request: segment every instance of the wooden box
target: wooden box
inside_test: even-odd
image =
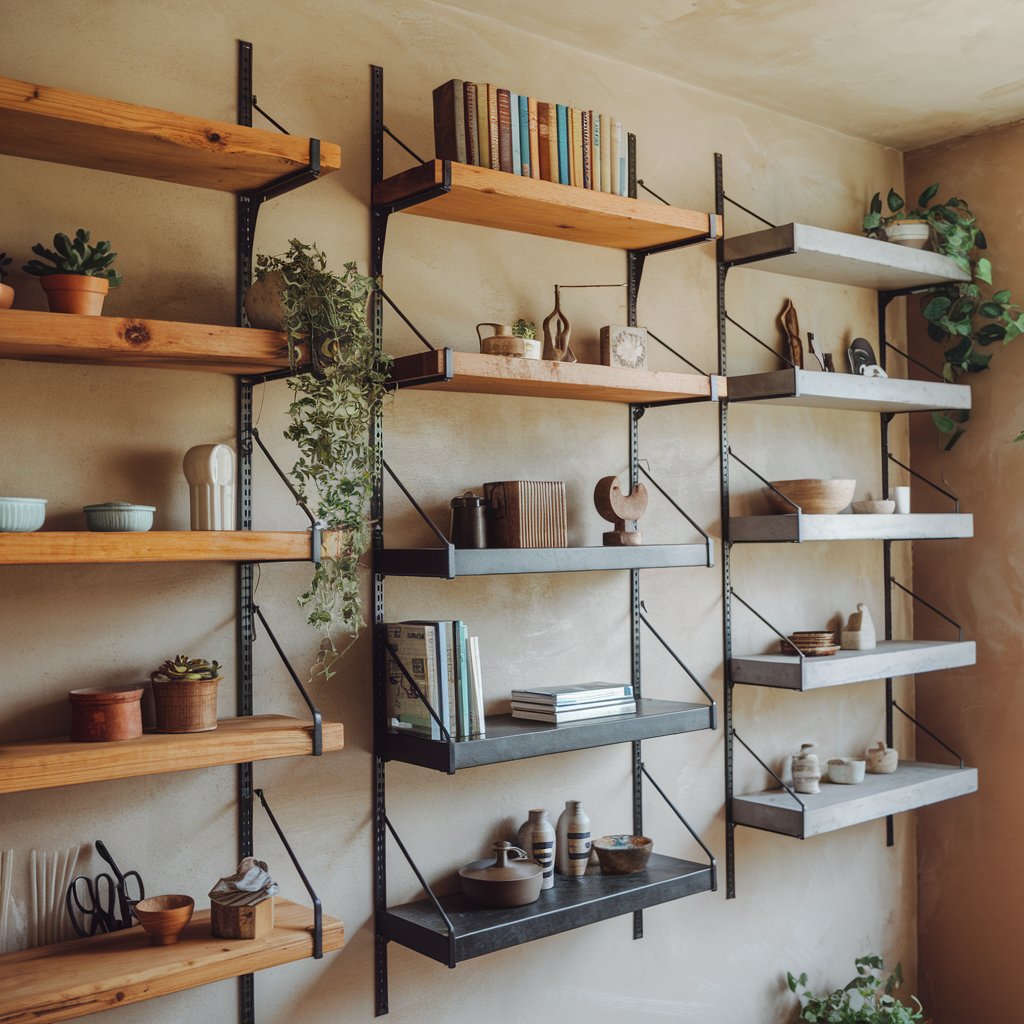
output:
[[[236,906],[220,904],[215,899],[211,899],[211,932],[214,937],[229,939],[252,939],[259,938],[270,932],[274,926],[274,898],[270,897],[257,904],[246,906]]]
[[[561,481],[532,481],[519,480],[486,483],[483,488],[487,499],[487,541],[490,548],[542,548],[567,546],[567,522],[565,484]]]

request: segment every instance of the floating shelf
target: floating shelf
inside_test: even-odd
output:
[[[678,545],[644,545],[621,547],[541,548],[511,549],[457,549],[450,545],[445,548],[385,549],[377,555],[375,571],[383,575],[427,577],[452,579],[461,576],[471,576],[705,566],[713,566],[713,548],[710,540],[706,543]]]
[[[935,514],[917,514],[870,515],[840,514],[836,515],[784,514],[737,517],[730,519],[730,541],[735,542],[759,543],[839,540],[902,540],[968,538],[973,537],[973,515],[961,513]]]
[[[788,368],[770,372],[729,377],[728,382],[728,399],[732,402],[769,402],[774,405],[879,412],[907,412],[937,410],[968,410],[972,407],[970,386],[933,381],[908,380],[895,378],[869,378],[840,373],[828,373]]]
[[[569,878],[556,874],[554,888],[544,891],[535,903],[515,908],[485,909],[474,906],[460,894],[438,897],[455,928],[455,935],[451,942],[444,922],[429,899],[394,907],[377,915],[377,933],[451,967],[472,958],[698,893],[715,890],[715,870],[711,866],[653,854],[645,870],[631,875],[603,876],[593,868],[583,878]]]
[[[799,658],[795,655],[769,654],[732,658],[730,664],[730,682],[804,691],[868,681],[956,668],[976,664],[976,646],[973,641],[943,642],[901,641],[879,641],[875,650],[857,651],[841,651],[832,656]]]
[[[310,559],[311,545],[309,532],[232,531],[212,531],[132,532],[128,533],[50,531],[46,532],[0,534],[0,565],[38,564],[200,562],[250,562],[305,561]],[[338,530],[323,533],[322,554],[330,557],[342,549],[343,534]]]
[[[47,362],[103,364],[168,369],[196,370],[231,374],[268,373],[288,366],[284,334],[274,331],[144,319],[62,314],[23,310],[0,310],[0,358]]]
[[[642,404],[710,400],[726,378],[688,374],[622,369],[600,365],[514,358],[444,349],[439,351],[397,357],[390,378],[396,387],[450,392]]]
[[[658,202],[623,197],[454,162],[432,160],[376,184],[373,189],[373,206],[392,212],[402,211],[420,216],[622,249],[667,247],[706,235],[710,230],[711,214],[675,208]],[[418,198],[444,186],[446,167],[450,176],[450,190],[427,198]],[[721,234],[721,218],[716,218],[717,234]]]
[[[863,783],[856,785],[840,785],[822,782],[820,794],[798,794],[805,807],[801,809],[791,795],[780,789],[733,798],[733,819],[736,823],[803,839],[975,792],[979,786],[977,769],[903,761],[893,775],[867,775]]]
[[[227,979],[310,957],[313,953],[312,910],[276,896],[274,929],[260,939],[238,941],[210,937],[210,910],[197,911],[176,944],[152,947],[149,937],[140,926],[108,934],[25,950],[0,956],[0,1024],[47,1024],[79,1017]],[[344,944],[343,922],[325,915],[323,919],[323,951],[339,950]]]
[[[727,238],[724,242],[724,261],[727,266],[748,265],[752,268],[790,276],[886,291],[895,291],[942,283],[970,281],[969,275],[961,270],[951,258],[935,253],[832,230],[792,223],[773,228]]]
[[[235,193],[259,189],[309,166],[310,139],[213,120],[189,116],[0,77],[0,153]],[[340,169],[340,149],[336,144],[320,142],[320,175]]]
[[[0,794],[27,791],[114,779],[136,777],[293,756],[312,754],[312,728],[309,722],[285,716],[265,715],[222,720],[215,731],[185,734],[146,733],[138,739],[103,743],[74,742],[64,737],[0,743]],[[324,752],[342,750],[344,729],[341,723],[324,723],[322,729]]]
[[[557,753],[715,728],[715,709],[709,705],[640,699],[636,715],[625,715],[554,725],[514,718],[510,715],[490,716],[486,718],[486,737],[445,743],[397,732],[384,732],[378,749],[386,760],[395,760],[450,773],[460,769]]]

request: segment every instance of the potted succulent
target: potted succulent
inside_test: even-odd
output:
[[[177,655],[174,659],[165,661],[151,676],[157,720],[157,733],[190,733],[216,730],[217,726],[217,687],[220,680],[218,662],[190,658],[186,655]]]
[[[0,309],[9,309],[13,306],[14,290],[11,286],[4,283],[8,273],[7,269],[13,260],[4,252],[0,252]]]
[[[40,259],[33,259],[22,267],[26,272],[40,278],[41,285],[46,293],[51,312],[100,315],[105,297],[110,287],[118,287],[122,282],[122,278],[112,265],[117,254],[111,251],[111,241],[102,241],[90,246],[90,233],[80,228],[72,241],[64,232],[56,234],[53,240],[54,250],[47,249],[39,242],[31,248]]]
[[[916,1024],[923,1021],[921,1002],[911,995],[915,1007],[904,1004],[893,993],[904,982],[900,964],[889,974],[883,978],[884,960],[878,955],[868,955],[855,959],[857,975],[841,988],[820,996],[814,994],[807,986],[807,974],[796,977],[791,973],[787,973],[788,988],[797,995],[800,1002],[799,1021],[814,1024]]]
[[[536,324],[519,317],[512,326],[512,336],[523,339],[524,345],[524,358],[540,360],[542,356],[542,344],[537,338],[537,329]]]

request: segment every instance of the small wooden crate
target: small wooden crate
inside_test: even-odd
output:
[[[517,480],[486,483],[483,488],[488,502],[487,515],[487,538],[489,548],[550,548],[567,546],[567,521],[565,484],[561,481],[531,481]]]
[[[252,939],[259,938],[270,932],[274,926],[274,898],[270,897],[255,905],[245,906],[235,906],[219,904],[215,899],[211,899],[211,932],[214,937],[229,939]]]

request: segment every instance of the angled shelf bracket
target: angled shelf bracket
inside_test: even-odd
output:
[[[397,314],[400,318],[410,329],[427,349],[432,352],[436,351],[436,347],[423,335],[383,289],[379,287],[378,291],[380,295]],[[415,383],[424,383],[424,381],[418,381]]]
[[[714,563],[714,547],[712,538],[668,493],[651,474],[642,461],[638,461],[637,469],[685,520],[701,535],[705,543],[707,551],[707,559],[706,566],[711,567]]]
[[[730,587],[729,594],[730,598],[735,599],[741,604],[765,625],[769,627],[779,638],[783,642],[789,645],[793,652],[802,662],[806,656],[786,635],[767,619],[758,612],[755,608],[739,595]]]
[[[942,373],[929,366],[921,360],[911,355],[906,351],[893,344],[888,338],[883,337],[882,342],[882,348],[890,350],[901,356],[907,361],[916,365],[934,377],[942,381],[946,381]]]
[[[728,455],[751,473],[792,508],[797,515],[802,514],[802,507],[796,503],[784,494],[765,477],[748,463],[734,453],[730,445],[727,450]]]
[[[780,359],[792,369],[798,369],[794,361],[782,352],[777,351],[748,329],[733,318],[727,312],[723,312],[724,320],[731,324],[774,356]]]
[[[960,504],[958,496],[946,490],[918,472],[912,469],[894,456],[891,452],[887,452],[887,457],[889,461],[899,466],[916,479],[921,481],[951,501],[954,507],[953,512],[960,513]]]
[[[440,717],[437,711],[430,702],[402,660],[395,646],[391,644],[385,644],[387,650],[398,669],[418,700],[422,703],[442,734],[443,742],[447,743],[450,747],[454,745],[454,741],[449,730]],[[454,774],[453,770],[450,774]]]
[[[891,584],[930,610],[955,628],[957,631],[959,641],[963,640],[964,631],[962,625],[935,606],[901,583],[894,577],[890,575],[889,580]]]
[[[907,711],[894,699],[890,700],[891,707],[898,711],[911,722],[915,727],[923,732],[942,747],[956,759],[957,759],[959,768],[963,769],[965,765],[963,757],[955,750],[944,741],[935,733],[919,721]]]
[[[680,657],[652,624],[645,613],[648,611],[645,603],[641,600],[640,605],[641,612],[639,616],[640,620],[663,647],[669,655],[692,681],[707,699],[711,714],[711,729],[717,728],[717,704],[713,696],[696,675]]]

